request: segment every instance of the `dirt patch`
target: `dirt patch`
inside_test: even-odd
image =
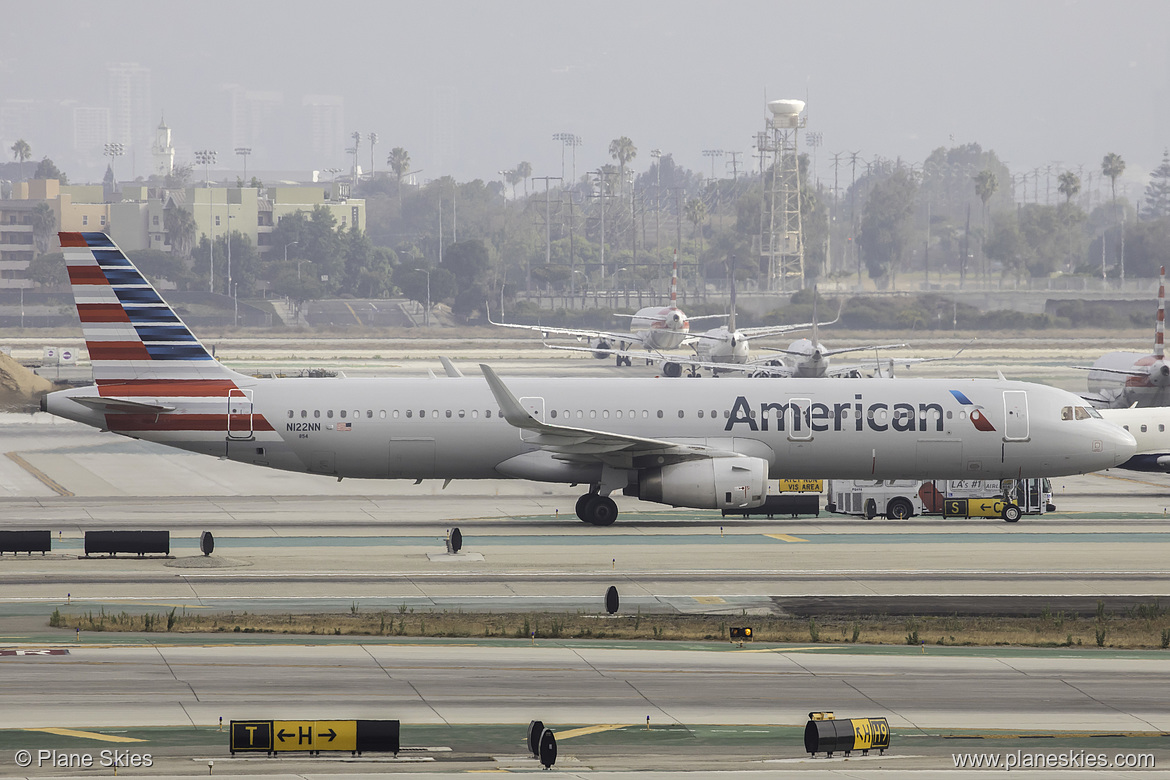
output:
[[[33,371],[22,365],[10,356],[0,353],[0,409],[26,411],[35,404],[40,397],[51,390],[53,386],[52,382],[36,375]]]

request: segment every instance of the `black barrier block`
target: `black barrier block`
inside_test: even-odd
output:
[[[545,729],[543,722],[538,720],[534,720],[529,723],[527,734],[527,743],[529,751],[536,758],[539,754],[540,739]]]
[[[25,553],[40,552],[44,553],[51,550],[51,532],[47,530],[9,530],[0,532],[0,555],[4,552]]]
[[[396,757],[400,750],[400,720],[356,720],[356,749],[359,754],[366,752],[392,752]]]
[[[890,746],[890,731],[886,718],[858,718],[860,719],[824,720],[809,720],[806,725],[804,736],[805,751],[812,755],[823,752],[829,755],[839,752],[848,754],[855,750],[861,750],[866,753],[871,749],[877,749],[883,753]]]
[[[209,531],[203,531],[200,538],[200,550],[205,556],[209,556],[214,550],[215,544],[213,534]]]
[[[608,614],[615,614],[619,608],[619,595],[615,586],[610,586],[605,593],[605,606]]]
[[[749,508],[736,508],[726,509],[722,511],[723,516],[732,515],[750,516],[755,515],[765,515],[770,518],[776,515],[814,515],[819,516],[820,506],[820,493],[811,493],[809,494],[785,494],[769,495],[761,506]]]
[[[85,555],[98,554],[136,553],[140,556],[149,553],[169,555],[169,531],[120,531],[85,531]]]
[[[233,754],[237,752],[271,752],[273,748],[273,721],[236,721],[232,720],[229,727],[230,743],[230,752]]]
[[[541,735],[539,745],[539,761],[547,770],[555,764],[557,756],[557,745],[554,734],[551,729],[546,728]]]

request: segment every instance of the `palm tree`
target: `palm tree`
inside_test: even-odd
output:
[[[180,257],[189,258],[192,250],[197,229],[196,221],[191,211],[181,206],[175,206],[164,211],[164,225],[167,235],[167,240],[174,253]]]
[[[533,170],[531,163],[526,161],[523,161],[516,166],[515,172],[523,179],[525,188],[525,195],[528,196],[527,185],[528,178],[532,176]]]
[[[707,208],[705,202],[699,198],[692,198],[686,202],[684,209],[684,213],[687,220],[691,222],[693,227],[692,234],[692,239],[697,240],[699,225],[706,220],[707,214]]]
[[[619,165],[620,182],[619,183],[619,191],[624,191],[625,175],[626,165],[636,157],[637,150],[631,139],[625,136],[622,136],[610,142],[609,149],[610,156],[617,161]]]
[[[1117,211],[1116,194],[1116,181],[1123,173],[1126,167],[1126,163],[1120,155],[1110,152],[1102,159],[1102,174],[1110,178],[1111,184],[1112,204],[1116,222],[1120,222]],[[1124,282],[1124,242],[1121,241],[1118,264],[1120,269],[1120,277]]]
[[[403,147],[393,147],[387,159],[387,163],[395,175],[400,207],[401,205],[401,183],[403,178],[410,170],[411,161],[409,153]]]
[[[1070,204],[1072,198],[1079,194],[1081,187],[1081,180],[1074,171],[1065,171],[1059,175],[1058,180],[1059,182],[1058,191],[1066,196],[1066,207]]]
[[[988,204],[990,199],[998,189],[998,180],[994,172],[986,168],[974,177],[976,194],[981,198],[984,227],[984,239],[981,243],[981,252],[985,278],[987,277],[987,268],[986,255],[983,249],[988,235]]]
[[[521,182],[522,178],[517,169],[513,168],[505,172],[505,178],[507,183],[511,186],[513,194],[513,201],[516,197],[515,188],[517,184]]]
[[[23,163],[31,158],[32,154],[30,145],[23,139],[18,139],[11,147],[14,157],[20,164],[20,176],[23,181]]]
[[[37,254],[47,253],[57,225],[56,214],[48,202],[41,201],[32,210],[32,221],[34,245]]]

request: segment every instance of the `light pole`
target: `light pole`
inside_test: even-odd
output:
[[[713,181],[715,178],[715,159],[723,157],[727,153],[723,150],[709,150],[702,150],[702,156],[711,158],[711,168],[712,172],[711,177]]]
[[[248,183],[247,174],[247,158],[252,153],[252,149],[248,147],[236,147],[234,151],[237,156],[241,156],[243,159],[243,175],[242,180],[245,187]]]
[[[553,134],[552,140],[562,142],[562,171],[561,178],[564,183],[565,169],[564,151],[566,147],[573,147],[573,165],[572,169],[573,177],[571,181],[570,187],[576,183],[575,172],[575,148],[582,143],[581,137],[573,133],[562,132]]]
[[[284,262],[287,263],[288,259],[288,255],[287,251],[289,246],[296,245],[300,242],[294,241],[284,244]],[[299,265],[298,268],[298,281],[300,280],[299,273]]]
[[[209,181],[209,171],[210,165],[216,162],[217,153],[213,150],[201,150],[195,152],[196,163],[205,166],[205,188],[207,189],[209,209],[209,292],[214,293],[214,240],[215,236],[214,225],[214,210]]]
[[[228,213],[228,221],[226,237],[227,243],[227,285],[225,291],[228,295],[233,295],[232,275],[231,252],[232,235],[231,220],[236,217]]]
[[[104,155],[110,157],[110,161],[111,173],[113,173],[113,165],[116,158],[124,154],[124,143],[106,143],[104,146]],[[112,192],[117,192],[117,179],[115,174],[113,178],[113,187]]]
[[[431,274],[430,270],[420,268],[419,270],[423,272],[426,276],[426,308],[424,312],[424,327],[429,327],[429,319],[431,308],[430,278]]]

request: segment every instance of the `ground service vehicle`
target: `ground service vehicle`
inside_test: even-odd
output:
[[[918,515],[932,515],[972,517],[1000,517],[1009,522],[1017,522],[1021,514],[1042,514],[1056,509],[1051,500],[1051,484],[1049,479],[1007,480],[829,480],[829,501],[825,509],[834,513],[859,515],[869,518],[883,515],[891,519],[903,519]]]

